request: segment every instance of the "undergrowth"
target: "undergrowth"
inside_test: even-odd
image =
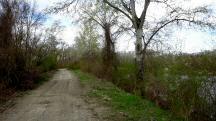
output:
[[[88,94],[88,96],[98,98],[98,100],[103,100],[104,103],[112,107],[113,111],[113,114],[116,114],[123,113],[124,116],[126,121],[176,121],[180,121],[183,119],[178,118],[168,111],[160,108],[150,101],[146,99],[142,99],[142,98],[126,92],[118,88],[110,82],[104,80],[100,80],[93,76],[89,74],[84,73],[78,70],[74,71],[74,73],[78,76],[80,81],[82,85],[91,87],[91,89]],[[112,118],[114,118],[113,115]]]

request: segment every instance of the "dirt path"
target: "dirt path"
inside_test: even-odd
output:
[[[79,84],[79,82],[73,74],[69,71],[65,69],[60,69],[49,82],[46,83],[37,89],[31,92],[23,97],[17,99],[16,103],[13,107],[8,109],[0,115],[0,121],[102,121],[105,119],[100,118],[94,108],[99,107],[95,106],[91,106],[92,104],[87,103],[82,95],[83,91]]]

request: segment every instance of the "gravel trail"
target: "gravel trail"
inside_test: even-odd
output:
[[[80,85],[78,79],[69,71],[65,69],[59,69],[50,81],[41,86],[35,90],[31,91],[27,94],[24,96],[17,99],[16,100],[16,104],[12,107],[8,109],[1,114],[0,115],[0,121],[103,121],[103,119],[99,117],[99,115],[93,110],[97,110],[96,108],[100,109],[102,107],[95,106],[94,104],[93,108],[87,101],[85,101],[83,94],[83,89]]]

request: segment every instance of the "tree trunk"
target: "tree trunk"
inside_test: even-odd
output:
[[[136,71],[137,75],[137,79],[138,81],[142,81],[144,78],[144,59],[143,61],[144,57],[142,51],[143,46],[142,43],[143,37],[142,39],[143,34],[143,30],[142,28],[138,28],[137,30],[136,28],[136,37],[135,50],[136,58],[135,56],[135,60],[137,71],[136,69],[137,73]]]
[[[113,42],[111,37],[110,26],[109,24],[105,24],[104,26],[105,40],[104,55],[104,59],[105,65],[109,66],[113,66],[113,64],[115,53],[115,47],[114,42]]]
[[[106,74],[104,75],[111,76],[113,69],[117,70],[115,69],[117,69],[115,53],[115,45],[112,39],[110,30],[111,28],[110,29],[110,24],[107,23],[106,25],[105,23],[103,28],[104,28],[105,39],[105,43],[104,43],[105,45],[103,51],[103,57],[104,71]]]

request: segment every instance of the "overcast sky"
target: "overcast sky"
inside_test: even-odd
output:
[[[170,44],[175,48],[184,52],[192,53],[201,51],[206,50],[216,49],[216,33],[213,33],[208,31],[204,31],[192,29],[182,29],[176,28],[172,38],[170,38],[176,41],[174,42],[168,43]],[[52,24],[55,20],[60,20],[65,27],[65,28],[61,35],[62,39],[70,45],[72,45],[74,41],[73,41],[75,37],[76,37],[80,29],[80,27],[79,26],[75,24],[71,24],[73,18],[68,16],[69,15],[63,15],[59,14],[61,15],[50,15],[45,25],[48,26]],[[130,41],[130,38],[126,39],[127,40],[120,39],[117,44],[117,50],[122,51],[133,51],[134,49],[134,41]],[[210,4],[214,8],[216,8],[216,0],[186,0],[191,2],[189,2],[186,7],[190,7],[191,8],[195,7],[199,5],[206,5]],[[36,0],[39,10],[42,10],[50,6],[55,2],[62,1],[60,0]]]

